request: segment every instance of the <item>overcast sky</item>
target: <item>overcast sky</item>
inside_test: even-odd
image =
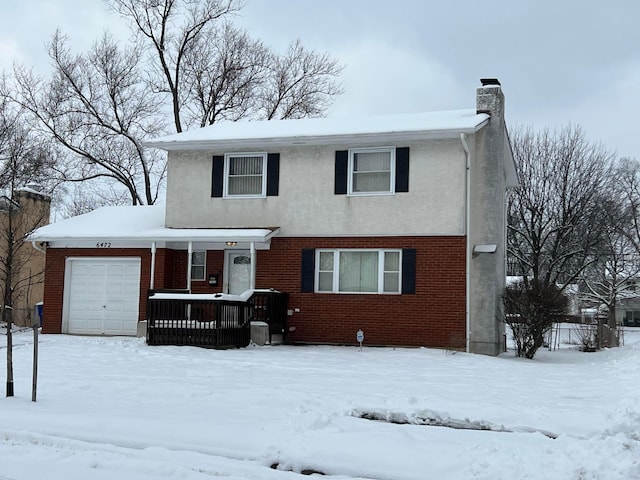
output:
[[[307,48],[328,52],[346,66],[341,79],[346,93],[336,100],[331,115],[411,112],[475,107],[475,91],[481,77],[498,77],[506,96],[507,120],[510,125],[525,124],[539,128],[571,124],[583,125],[589,140],[601,142],[620,156],[640,158],[639,126],[640,92],[640,0],[484,0],[431,1],[424,0],[249,0],[235,22],[278,51],[283,51],[291,41],[299,38]],[[0,0],[0,68],[9,69],[14,59],[46,72],[47,61],[43,46],[58,25],[78,49],[85,49],[107,26],[126,42],[128,35],[124,22],[107,10],[102,0]]]

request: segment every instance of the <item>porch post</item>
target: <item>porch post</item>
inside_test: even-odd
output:
[[[251,290],[255,289],[256,266],[256,253],[255,242],[251,241],[250,244],[251,269],[249,289],[250,288]]]
[[[191,287],[190,289],[191,283],[192,257],[193,249],[193,245],[192,241],[188,241],[188,252],[187,273],[187,284],[186,288],[190,293],[191,291]]]
[[[150,289],[153,290],[155,282],[154,281],[155,273],[156,251],[156,241],[153,241],[151,247],[151,258],[150,279]]]

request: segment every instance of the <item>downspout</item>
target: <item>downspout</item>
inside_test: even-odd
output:
[[[155,284],[154,280],[155,274],[156,252],[156,241],[153,241],[151,247],[151,259],[150,280],[150,290],[153,290]]]
[[[249,289],[254,291],[255,287],[256,267],[256,253],[255,242],[251,241],[250,244],[251,271]]]
[[[188,252],[187,273],[187,283],[186,288],[190,294],[191,292],[191,276],[192,264],[193,242],[189,240],[188,245]]]
[[[470,327],[470,282],[471,254],[470,221],[470,162],[470,151],[466,139],[466,133],[460,133],[460,141],[465,152],[466,160],[465,191],[465,232],[467,240],[466,249],[466,282],[465,309],[466,331],[466,352],[470,352],[470,336],[471,332]]]

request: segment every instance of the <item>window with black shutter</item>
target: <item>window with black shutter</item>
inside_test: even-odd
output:
[[[228,153],[224,155],[213,155],[211,197],[237,198],[262,198],[266,196],[277,196],[279,192],[280,153]]]
[[[369,147],[335,151],[335,158],[334,193],[351,195],[355,196],[395,194],[409,191],[409,147]]]

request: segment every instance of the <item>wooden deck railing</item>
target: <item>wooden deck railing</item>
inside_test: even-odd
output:
[[[217,298],[213,295],[150,292],[147,304],[147,344],[152,345],[185,345],[223,348],[246,347],[250,342],[251,305],[246,301],[231,299],[227,296],[222,295]]]
[[[184,291],[165,291],[150,291],[147,303],[147,344],[152,345],[184,345],[223,348],[244,347],[251,342],[251,321],[263,321],[269,325],[269,337],[274,334],[286,334],[288,294],[272,290],[255,290],[241,295],[209,294],[189,294]]]

